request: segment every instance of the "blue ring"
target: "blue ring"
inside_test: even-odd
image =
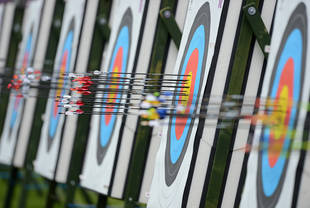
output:
[[[192,102],[192,104],[195,104],[197,100],[196,99],[197,97],[200,84],[200,77],[202,69],[202,64],[204,53],[205,47],[204,49],[205,43],[205,33],[204,26],[200,25],[196,30],[194,33],[190,43],[189,46],[182,68],[181,75],[184,75],[189,59],[195,49],[199,50],[199,54],[197,70],[195,82],[194,94]],[[179,158],[183,149],[189,130],[190,123],[192,119],[190,118],[187,119],[185,127],[181,137],[178,141],[175,133],[176,127],[175,125],[176,121],[176,117],[173,117],[172,120],[170,135],[171,140],[170,151],[170,158],[172,163],[175,164]],[[190,110],[189,114],[192,114],[194,112],[195,108],[190,108]],[[180,96],[176,96],[176,100],[178,100]],[[177,91],[180,92],[180,90]]]
[[[71,58],[72,52],[72,47],[74,35],[72,30],[70,31],[69,31],[64,43],[64,47],[62,53],[62,55],[60,60],[62,60],[65,53],[66,52],[68,53],[67,58],[67,60],[65,68],[65,73],[69,73],[70,69]],[[56,133],[57,128],[60,116],[59,112],[61,111],[61,107],[58,107],[58,110],[56,116],[54,116],[54,110],[56,106],[55,105],[56,103],[54,99],[52,102],[50,114],[50,122],[49,134],[49,138],[53,139]],[[63,88],[60,96],[64,96],[66,89],[65,90],[67,83],[68,85],[68,80],[64,79]],[[57,89],[52,91],[54,92],[50,93],[54,96],[56,96]],[[60,71],[59,69],[59,73],[60,75]]]
[[[297,109],[295,105],[291,108],[291,115],[288,128],[288,132],[286,136],[280,156],[277,161],[274,167],[269,167],[268,156],[270,128],[265,128],[262,139],[263,144],[268,144],[263,148],[262,153],[262,178],[263,190],[266,196],[271,196],[275,191],[279,183],[287,158],[287,152],[289,151],[290,143],[290,132],[293,130],[296,116]],[[276,69],[276,73],[270,96],[272,100],[275,99],[279,84],[281,75],[284,67],[288,59],[291,58],[294,60],[294,80],[293,99],[293,103],[298,102],[299,98],[300,90],[301,86],[300,85],[302,66],[303,40],[301,31],[298,29],[294,29],[288,37],[284,47],[280,58],[279,63]]]
[[[112,56],[111,63],[109,67],[108,72],[112,72],[115,60],[118,51],[122,46],[123,50],[123,53],[122,68],[121,72],[126,72],[127,66],[127,62],[129,51],[129,31],[128,26],[124,26],[120,31],[120,32],[115,45]],[[100,119],[101,119],[100,124],[100,143],[102,147],[106,147],[111,137],[112,131],[113,133],[114,126],[116,119],[116,115],[111,115],[111,119],[108,125],[105,124],[106,116],[107,115],[102,115]],[[115,99],[115,102],[120,102],[121,94],[117,93],[117,98],[119,99]],[[117,109],[113,109],[113,112],[117,112],[119,110]],[[106,99],[108,95],[106,93],[104,96],[105,100]],[[119,89],[121,89],[124,87],[120,84]],[[106,110],[102,109],[102,113]],[[108,89],[109,86],[104,87]],[[122,77],[124,76],[123,74]]]
[[[18,105],[15,109],[15,104],[17,97],[15,96],[14,95],[13,104],[14,105],[12,115],[11,114],[10,126],[11,130],[14,126],[16,121],[19,114],[19,112],[18,111],[21,106],[21,102],[20,101]],[[32,40],[32,34],[30,34],[27,40],[27,42],[24,54],[23,58],[24,56],[24,59],[27,54],[28,56],[26,66],[27,68],[29,65],[29,57],[31,52]],[[23,98],[18,98],[21,99]],[[24,65],[23,67],[25,67]]]

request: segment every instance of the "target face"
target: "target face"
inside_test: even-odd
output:
[[[119,72],[123,73],[127,71],[127,66],[128,62],[131,39],[132,17],[132,13],[129,7],[124,14],[119,27],[116,40],[113,47],[113,51],[112,56],[109,63],[108,72]],[[115,114],[111,114],[118,112],[118,109],[111,105],[109,105],[109,108],[103,108],[102,111],[103,115],[100,117],[99,132],[97,150],[97,161],[99,165],[101,164],[108,148],[110,143],[111,138],[113,134],[115,124],[117,119]],[[116,93],[112,94],[105,94],[103,97],[105,102],[112,102],[119,103],[122,96],[122,93]],[[121,85],[108,85],[104,87],[114,90],[118,90],[124,87]],[[112,75],[113,80],[117,80],[117,77],[124,77],[125,75],[116,74]]]
[[[21,109],[23,105],[23,98],[18,94],[20,93],[16,92],[15,93],[13,100],[13,110],[11,116],[9,128],[9,135],[8,139],[10,139],[12,137],[10,136],[13,129],[14,128],[16,128],[16,122],[21,114]],[[33,37],[32,32],[33,34],[33,26],[32,26],[30,31],[31,31],[28,36],[25,49],[23,53],[22,62],[22,66],[20,70],[19,71],[20,75],[24,75],[26,70],[26,69],[29,65],[30,56],[32,48]]]
[[[189,34],[189,35],[178,72],[179,75],[189,75],[180,78],[187,80],[186,84],[190,88],[177,88],[176,93],[175,100],[182,100],[182,103],[186,108],[185,114],[193,115],[197,113],[197,107],[203,82],[209,42],[210,24],[210,10],[209,3],[205,3],[198,11]],[[167,135],[167,143],[165,153],[165,183],[169,186],[173,183],[178,173],[188,146],[189,140],[195,119],[189,118],[177,118],[172,116],[170,117]],[[187,94],[184,96],[178,96],[178,94]]]
[[[74,19],[72,19],[64,43],[61,55],[60,68],[56,73],[56,77],[61,77],[58,81],[57,88],[56,90],[52,90],[51,93],[52,98],[54,98],[65,95],[67,86],[68,86],[68,80],[66,79],[60,79],[63,78],[63,73],[69,73],[71,60],[72,50],[73,41],[74,37]],[[48,135],[48,151],[49,151],[55,136],[57,130],[60,117],[60,111],[63,110],[59,106],[59,102],[55,101],[55,98],[52,102],[50,112],[49,122]],[[54,77],[54,81],[57,81],[55,77],[55,74]]]
[[[258,207],[275,207],[280,196],[285,178],[288,162],[288,158],[292,142],[293,130],[295,129],[298,118],[298,108],[295,104],[299,102],[301,98],[301,90],[304,80],[303,80],[305,68],[306,55],[307,35],[307,22],[305,4],[299,4],[291,16],[281,42],[273,69],[268,96],[274,102],[274,106],[269,114],[276,117],[279,123],[278,125],[263,128],[260,140],[263,144],[263,149],[259,152],[258,163],[257,186],[257,199]]]

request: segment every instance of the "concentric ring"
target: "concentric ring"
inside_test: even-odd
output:
[[[268,95],[274,102],[273,113],[269,113],[278,119],[278,125],[269,127],[265,126],[262,131],[261,137],[261,141],[263,145],[263,149],[259,152],[257,182],[257,199],[258,207],[274,207],[277,203],[281,193],[286,174],[288,162],[288,157],[291,150],[293,131],[295,129],[298,118],[299,111],[298,106],[292,104],[300,102],[304,77],[306,58],[307,34],[307,17],[305,5],[301,2],[293,12],[290,18],[286,28],[278,51],[273,69]]]
[[[131,41],[132,25],[133,19],[132,12],[129,7],[125,12],[123,16],[117,33],[117,37],[113,47],[113,50],[111,58],[109,62],[108,72],[119,72],[123,73],[127,71]],[[99,129],[98,135],[97,150],[97,161],[99,165],[101,164],[109,147],[111,140],[115,127],[117,117],[114,113],[118,112],[118,108],[109,105],[109,108],[103,108],[102,111],[103,115],[100,116]],[[110,100],[114,102],[119,103],[123,93],[115,93],[113,94],[105,94],[103,97],[105,102]],[[121,85],[108,85],[104,88],[109,88],[115,90],[121,89],[124,87]],[[113,78],[126,76],[123,74],[113,74]]]
[[[60,77],[65,73],[71,72],[70,71],[70,67],[72,55],[72,49],[74,38],[74,19],[72,19],[69,25],[65,40],[64,41],[60,62],[60,70],[57,71],[54,75],[53,81],[56,81],[56,76]],[[53,141],[57,131],[59,124],[60,115],[59,112],[61,111],[61,107],[57,107],[59,106],[59,102],[55,101],[55,99],[54,99],[50,102],[52,102],[50,112],[48,131],[48,148],[47,146],[48,152],[50,149]],[[64,79],[59,79],[58,82],[57,89],[52,89],[50,94],[53,97],[65,96],[67,86],[68,84],[68,80]]]
[[[14,125],[16,125],[16,122],[21,115],[21,110],[23,106],[23,101],[25,100],[21,97],[19,92],[12,92],[15,93],[15,94],[13,98],[13,102],[12,102],[14,106],[13,107],[10,121],[9,130],[9,134],[8,139],[12,138],[10,136],[14,128],[18,128]],[[29,65],[32,47],[33,39],[33,26],[32,24],[30,31],[26,40],[27,40],[25,49],[24,50],[22,58],[22,65],[20,70],[19,71],[20,74],[23,75],[26,73],[26,70]]]
[[[197,114],[197,105],[202,92],[204,91],[201,90],[205,74],[205,69],[208,51],[211,18],[210,15],[210,7],[208,2],[207,2],[201,6],[197,13],[191,28],[178,72],[179,75],[191,75],[189,76],[183,76],[183,79],[187,79],[189,87],[186,91],[178,89],[175,94],[181,94],[179,93],[188,94],[185,96],[175,96],[173,100],[187,100],[183,103],[186,107],[186,114]],[[173,183],[177,176],[184,158],[192,132],[192,130],[195,119],[189,118],[178,118],[171,116],[169,120],[169,123],[167,135],[167,143],[165,153],[165,183],[169,186]]]

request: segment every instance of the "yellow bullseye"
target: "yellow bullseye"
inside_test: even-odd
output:
[[[287,115],[288,111],[291,106],[291,102],[288,96],[289,93],[288,86],[284,85],[280,93],[280,96],[277,102],[275,111],[271,114],[271,120],[275,122],[275,126],[274,124],[271,128],[272,133],[273,131],[274,139],[277,140],[281,138],[286,135],[287,131],[287,125],[285,121],[287,119]]]
[[[186,94],[184,95],[183,95],[181,99],[182,99],[181,104],[186,107],[188,104],[188,102],[190,94],[192,83],[192,72],[189,72],[187,77],[186,77],[187,79],[185,84],[183,85],[185,88],[184,87],[182,93]]]
[[[112,82],[116,82],[115,83],[119,81],[119,74],[117,73],[113,73],[112,76]],[[110,96],[109,97],[108,102],[114,102],[116,101],[112,98],[115,98],[117,93],[112,93],[108,95]],[[110,85],[109,88],[113,90],[118,88],[118,85],[114,84],[116,85]],[[113,72],[119,72],[119,68],[116,66],[113,70]]]
[[[57,86],[58,90],[57,89],[56,94],[57,98],[59,96],[61,96],[61,89],[63,86],[64,82],[64,78],[63,73],[65,72],[66,62],[66,57],[64,57],[63,60],[63,62],[60,69],[61,73],[59,77],[60,78]]]

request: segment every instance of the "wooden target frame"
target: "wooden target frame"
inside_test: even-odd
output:
[[[238,185],[241,180],[237,180],[240,176],[241,171],[242,167],[242,161],[246,154],[245,149],[250,131],[250,124],[249,120],[240,120],[235,134],[233,135],[234,139],[233,150],[230,163],[228,164],[229,168],[227,171],[227,175],[224,181],[223,189],[224,189],[223,193],[220,197],[221,202],[221,206],[228,206],[235,203],[238,190]],[[251,102],[254,106],[254,99],[249,98],[255,97],[258,93],[261,81],[264,76],[265,62],[262,51],[256,42],[250,60],[248,77],[247,75],[246,79],[247,79],[244,92],[244,97],[247,97],[244,101],[247,105]],[[261,16],[268,29],[270,30],[274,14],[275,7],[276,1],[264,1],[262,4]],[[241,110],[241,114],[251,114],[254,109],[246,107]]]

